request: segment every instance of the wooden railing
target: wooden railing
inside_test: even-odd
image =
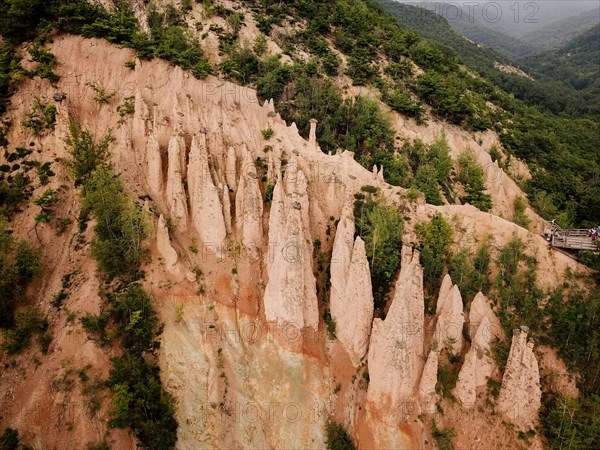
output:
[[[543,229],[543,234],[553,247],[577,250],[595,250],[596,248],[595,244],[587,229],[569,229],[565,230],[549,221],[543,221],[542,225]]]

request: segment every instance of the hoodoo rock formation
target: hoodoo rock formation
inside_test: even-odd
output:
[[[528,328],[523,326],[513,331],[512,343],[503,378],[497,405],[497,410],[510,421],[524,430],[534,426],[537,421],[539,411],[541,404],[541,392],[539,371],[537,359],[533,351],[533,342],[527,342]]]
[[[491,336],[489,332],[490,321],[485,315],[477,330],[469,350],[466,354],[464,363],[460,371],[456,385],[454,394],[462,404],[464,406],[469,408],[473,406],[476,400],[476,389],[486,385],[488,379],[492,374],[496,366],[491,356],[490,347]]]
[[[161,157],[159,144],[153,133],[150,133],[147,139],[146,147],[147,149],[147,174],[146,181],[154,199],[161,199],[163,188],[162,161]]]
[[[331,284],[330,307],[331,315],[336,324],[336,336],[348,353],[354,365],[357,366],[366,353],[370,334],[374,307],[370,271],[363,240],[358,236],[353,243],[354,229],[354,222],[349,202],[343,212],[337,227],[331,264]]]
[[[419,384],[418,391],[418,397],[420,408],[423,413],[432,414],[436,413],[436,404],[439,398],[436,390],[438,366],[438,352],[431,350],[427,358]]]
[[[195,135],[192,139],[188,165],[188,188],[190,195],[192,221],[204,245],[213,248],[219,248],[225,239],[226,235],[225,221],[218,191],[213,182],[209,168],[205,134],[200,134],[197,138]]]
[[[473,340],[485,318],[487,321],[487,326],[486,330],[491,340],[495,338],[504,339],[504,332],[496,315],[492,309],[488,298],[480,292],[478,292],[471,303],[469,313],[469,325],[468,329],[470,338]]]
[[[187,225],[188,217],[186,196],[183,185],[181,161],[181,152],[185,152],[185,145],[179,137],[174,136],[169,140],[168,151],[168,165],[166,189],[166,199],[169,209],[171,219],[179,231],[183,231],[187,230]]]
[[[235,201],[236,219],[236,223],[238,230],[238,235],[245,247],[251,249],[256,253],[262,246],[262,242],[263,230],[262,226],[263,206],[263,199],[260,190],[258,176],[255,165],[248,149],[244,146],[244,158],[243,169],[239,181]]]
[[[357,366],[366,353],[370,334],[374,307],[369,265],[366,254],[364,241],[358,236],[354,243],[351,258],[347,267],[347,273],[344,294],[336,299],[336,303],[331,303],[331,314],[336,323],[336,336],[348,352],[354,365]]]
[[[437,319],[434,338],[437,343],[438,352],[445,348],[450,352],[456,355],[461,353],[463,342],[462,332],[464,323],[463,301],[458,286],[453,284],[449,275],[446,275],[443,280],[439,295],[436,309]]]
[[[423,270],[419,262],[419,252],[405,245],[402,250],[402,260],[400,273],[395,286],[395,292],[393,300],[385,320],[377,319],[373,320],[373,326],[368,354],[370,381],[367,394],[368,400],[377,405],[389,404],[390,409],[400,405],[402,401],[413,396],[417,389],[423,366],[423,352],[424,338],[423,331],[424,317]]]
[[[178,258],[177,253],[170,243],[169,233],[166,222],[163,215],[161,214],[158,221],[156,233],[156,237],[157,249],[164,261],[164,264],[167,272],[173,275],[179,275],[179,270],[177,266]]]
[[[492,310],[488,299],[479,291],[471,304],[469,315],[469,334],[472,342],[471,346],[465,356],[465,360],[459,374],[454,394],[465,407],[469,408],[473,406],[476,400],[476,390],[486,385],[488,378],[492,376],[496,366],[491,354],[491,344],[495,338],[504,339],[504,334],[497,316]]]
[[[268,272],[268,281],[264,296],[264,307],[267,321],[292,325],[299,328],[309,327],[316,330],[319,322],[318,307],[316,292],[316,282],[312,268],[312,245],[310,238],[308,211],[307,182],[303,171],[291,163],[284,180],[279,176],[274,188],[269,221],[269,250],[266,255]]]

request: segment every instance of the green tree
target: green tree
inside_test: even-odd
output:
[[[355,450],[356,447],[351,437],[343,426],[334,422],[329,421],[326,425],[326,446],[328,450]]]
[[[41,272],[41,264],[39,252],[27,241],[23,240],[15,240],[7,223],[4,219],[0,217],[0,327],[6,327],[12,325],[13,321],[13,313],[15,308],[23,296],[28,283]]]
[[[108,148],[113,139],[110,132],[98,143],[95,142],[92,134],[88,131],[83,129],[72,120],[70,120],[69,125],[70,136],[65,139],[71,158],[67,163],[75,179],[75,185],[85,184],[95,169],[105,163],[108,159]]]
[[[434,306],[432,300],[437,296],[441,283],[441,279],[450,257],[450,253],[449,246],[451,241],[452,233],[451,227],[443,217],[437,212],[431,219],[429,223],[425,222],[418,224],[415,229],[419,240],[420,259],[423,267],[424,286],[429,300],[427,305],[430,312]]]
[[[363,188],[363,193],[357,194],[354,206],[354,211],[356,226],[356,233],[364,240],[366,253],[370,263],[372,284],[376,308],[384,308],[386,301],[386,295],[389,291],[391,284],[400,265],[402,244],[403,222],[402,216],[398,210],[387,205],[379,196],[377,190],[371,191],[368,186]]]
[[[95,230],[95,237],[92,243],[92,253],[96,259],[100,268],[110,277],[127,275],[132,276],[138,269],[145,254],[145,249],[143,242],[146,236],[144,215],[142,209],[131,201],[125,193],[121,180],[113,174],[111,170],[104,166],[95,170],[85,184],[86,191],[83,204],[83,211],[90,212],[96,220]]]
[[[492,206],[492,202],[491,195],[485,193],[484,171],[477,161],[474,153],[471,149],[467,149],[459,156],[458,163],[458,179],[464,187],[466,194],[462,201],[469,203],[483,211],[489,211]]]
[[[19,443],[19,434],[17,430],[10,428],[6,428],[3,433],[0,437],[0,450],[17,450]]]

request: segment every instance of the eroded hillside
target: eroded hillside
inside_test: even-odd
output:
[[[1,425],[18,429],[23,441],[38,448],[75,447],[106,440],[114,448],[135,448],[134,439],[126,431],[106,427],[113,405],[110,389],[85,390],[87,379],[106,378],[110,358],[121,351],[112,344],[101,346],[78,320],[86,313],[100,314],[108,305],[98,293],[102,280],[90,255],[93,223],[83,232],[77,223],[82,203],[67,166],[70,119],[94,134],[96,141],[110,133],[110,163],[125,182],[126,191],[143,206],[151,234],[142,284],[150,294],[163,326],[160,349],[146,357],[159,359],[162,383],[174,399],[178,448],[252,448],[325,448],[327,422],[342,423],[360,448],[416,448],[432,441],[432,434],[456,430],[455,444],[513,448],[523,442],[518,434],[536,426],[541,396],[539,372],[554,370],[555,358],[538,359],[524,327],[507,337],[497,315],[502,301],[491,302],[483,294],[467,299],[447,275],[437,291],[424,287],[419,224],[440,213],[453,228],[455,247],[476,249],[486,239],[494,256],[517,235],[539,262],[535,270],[542,288],[557,288],[565,271],[584,272],[570,257],[548,250],[544,238],[473,206],[430,206],[407,190],[384,183],[381,170],[370,172],[357,163],[352,152],[322,153],[314,132],[303,140],[294,124],[285,124],[270,103],[260,104],[253,90],[211,77],[201,81],[161,60],[140,61],[131,50],[120,49],[101,40],[59,35],[49,47],[59,63],[54,70],[61,78],[54,86],[39,78],[24,81],[10,103],[6,159],[18,146],[34,150],[15,163],[24,168],[28,160],[51,164],[54,174],[44,186],[31,174],[34,199],[53,188],[59,196],[47,222],[37,220],[41,206],[24,201],[11,223],[14,236],[31,240],[42,253],[43,273],[28,292],[47,318],[53,338],[46,355],[31,349],[15,357],[3,356]],[[370,271],[374,256],[362,240],[375,247],[376,243],[356,222],[355,201],[363,196],[399,213],[404,226],[400,270],[390,281],[393,287],[383,306],[374,307]],[[481,147],[461,130],[440,124],[427,129],[397,118],[397,131],[407,136],[432,140],[438,126],[446,134],[453,154],[465,146],[484,148],[495,139],[483,134]],[[21,123],[38,96],[42,104],[56,106],[56,127],[35,132]],[[490,187],[499,214],[519,190],[503,172],[496,188]],[[491,346],[497,337],[511,350],[505,367],[499,369]],[[68,293],[59,310],[52,302],[63,289]],[[449,369],[458,376],[454,389],[446,381]],[[7,176],[23,170],[12,161]],[[129,101],[130,106],[122,116],[116,109]],[[115,95],[98,102],[98,91]],[[487,378],[497,383],[497,400]],[[538,434],[528,444],[541,447]],[[92,395],[100,406],[89,410]]]

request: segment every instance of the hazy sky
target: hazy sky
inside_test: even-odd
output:
[[[458,8],[462,8],[462,19],[473,16],[474,21],[498,31],[504,32],[516,37],[520,36],[549,23],[596,9],[600,6],[600,0],[553,0],[531,1],[503,0],[488,1],[484,0],[468,0],[446,1],[446,6],[440,6],[439,1],[429,0],[397,0],[402,2],[419,6],[435,11],[446,18],[450,22],[456,19]]]

